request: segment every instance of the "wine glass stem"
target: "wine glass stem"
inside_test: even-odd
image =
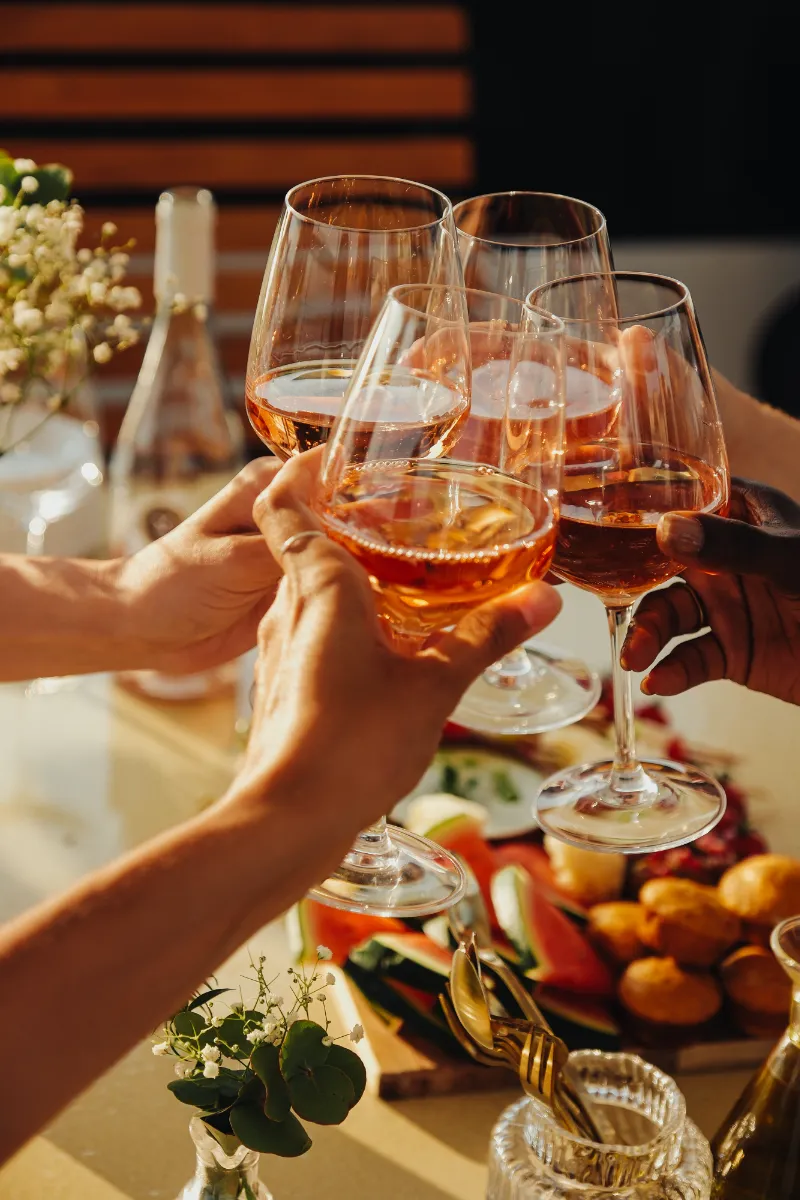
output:
[[[630,673],[622,668],[621,654],[634,608],[632,604],[619,606],[606,605],[611,642],[614,715],[616,747],[611,780],[611,791],[624,794],[649,793],[654,786],[637,760],[636,752],[635,717]]]
[[[43,518],[37,514],[30,518],[26,531],[26,554],[29,556],[41,556],[44,549],[44,540],[47,529],[47,525]]]
[[[392,856],[393,850],[388,833],[386,817],[384,816],[361,832],[351,853],[366,854],[375,857]]]

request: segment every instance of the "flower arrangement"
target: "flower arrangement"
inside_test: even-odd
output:
[[[45,397],[43,421],[53,412],[63,409],[83,377],[81,338],[97,364],[109,361],[114,353],[135,343],[139,335],[127,312],[142,305],[138,289],[123,285],[132,244],[114,245],[116,227],[111,223],[104,224],[99,247],[77,248],[84,221],[84,209],[69,196],[73,174],[62,164],[39,166],[30,159],[12,159],[0,149],[0,457],[16,446],[13,430],[14,411],[28,398]]]
[[[326,1003],[327,990],[335,984],[335,976],[319,967],[333,956],[327,947],[319,946],[312,967],[287,971],[292,1003],[273,990],[276,979],[267,980],[264,957],[252,962],[253,976],[245,978],[256,985],[256,998],[247,1005],[242,996],[223,1014],[216,1011],[215,1002],[232,989],[212,987],[198,994],[167,1023],[160,1040],[152,1046],[154,1055],[175,1057],[175,1079],[168,1086],[178,1100],[197,1109],[206,1129],[228,1153],[239,1144],[260,1152],[290,1158],[304,1154],[313,1145],[300,1119],[323,1125],[340,1124],[363,1095],[367,1076],[361,1058],[341,1042],[346,1038],[356,1044],[364,1035],[359,1024],[342,1038],[332,1038]],[[310,1019],[311,1005],[320,1004],[324,1017],[324,1025]]]

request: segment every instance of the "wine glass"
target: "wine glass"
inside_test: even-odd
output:
[[[407,283],[437,283],[459,285],[463,282],[450,200],[436,189],[404,179],[342,175],[305,182],[289,190],[267,263],[251,341],[246,384],[246,405],[249,418],[260,439],[282,460],[327,441],[354,366],[369,335],[385,295],[392,286]]]
[[[590,204],[557,194],[516,191],[478,196],[455,205],[454,212],[466,286],[486,289],[523,300],[534,287],[565,275],[614,269],[604,214]],[[600,679],[586,664],[551,646],[540,643],[519,647],[487,671],[467,692],[452,718],[462,726],[495,734],[531,734],[556,729],[580,720],[597,704],[601,690]],[[566,438],[580,437],[588,428],[601,432],[614,419],[607,388],[598,381],[588,388],[586,375],[568,366],[566,373]],[[495,364],[476,367],[473,376],[471,419],[476,444],[491,438],[503,415],[496,410],[489,371],[501,369]]]
[[[328,535],[347,548],[369,573],[385,633],[409,655],[473,608],[546,573],[554,553],[563,447],[563,328],[559,321],[507,297],[439,285],[409,285],[392,288],[358,365],[326,449],[316,506]],[[458,861],[433,843],[381,821],[362,834],[338,871],[310,894],[329,905],[386,915],[418,916],[441,910],[462,896],[466,881]],[[470,461],[469,436],[463,456],[460,445],[468,426],[471,363],[504,363],[495,385],[506,409],[502,432],[480,461]]]
[[[620,655],[636,600],[681,572],[681,567],[661,551],[655,531],[662,514],[675,510],[725,514],[729,501],[729,474],[724,442],[705,350],[689,292],[681,282],[655,275],[624,272],[577,276],[544,285],[532,291],[529,302],[559,315],[565,322],[567,363],[610,388],[617,402],[616,422],[600,436],[591,432],[567,445],[556,556],[553,569],[560,577],[598,595],[606,606],[612,645],[616,752],[613,760],[568,768],[544,782],[538,797],[538,820],[545,830],[574,845],[613,852],[646,852],[681,845],[712,829],[725,810],[725,794],[717,782],[684,763],[637,760],[631,677],[620,665]]]

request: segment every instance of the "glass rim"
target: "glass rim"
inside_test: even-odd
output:
[[[800,914],[785,919],[776,925],[773,929],[770,936],[770,948],[783,967],[796,975],[800,967],[800,958],[793,956],[783,944],[782,939],[785,934],[800,927]]]
[[[607,233],[607,219],[599,208],[587,201],[559,193],[511,189],[513,190],[485,193],[464,199],[453,206],[453,216],[457,234],[473,241],[510,250],[545,249],[561,246],[574,246],[591,239],[595,238],[605,230]],[[562,239],[529,246],[497,241],[493,238],[470,233],[460,227],[457,216],[458,210],[477,201],[494,199],[513,196],[545,197],[549,199],[566,201],[586,209],[599,219],[597,227],[593,230],[576,238]]]
[[[504,303],[519,308],[522,314],[533,313],[544,321],[554,335],[564,334],[565,323],[562,318],[542,308],[506,294],[456,285],[421,283],[403,283],[390,288],[386,294],[384,305],[391,301],[407,311],[419,316],[435,320],[445,326],[459,327],[462,323],[455,319],[436,316],[402,298],[402,293],[423,291],[431,295],[435,292],[457,293],[465,297],[473,296],[500,300]],[[519,329],[504,331],[512,337],[529,337],[535,331]]]
[[[453,213],[452,201],[444,192],[430,185],[401,177],[354,173],[328,175],[307,180],[294,185],[286,192],[284,199],[285,209],[298,219],[313,225],[354,233],[379,234],[399,233],[425,230],[444,223]],[[301,189],[324,183],[345,180],[377,181],[388,183],[405,184],[437,197],[443,202],[443,215],[423,223],[384,230],[344,225],[333,225],[302,212],[296,207],[293,198]]]
[[[527,306],[537,309],[545,308],[543,297],[548,290],[582,281],[612,279],[654,284],[672,289],[679,294],[675,302],[658,309],[629,316],[607,317],[560,317],[566,326],[621,326],[667,316],[691,305],[691,295],[687,285],[676,278],[651,272],[631,271],[612,271],[608,272],[591,272],[564,277],[539,285],[530,292],[523,302]]]
[[[679,1132],[686,1120],[686,1100],[675,1079],[640,1056],[629,1051],[604,1051],[593,1049],[570,1051],[569,1060],[578,1069],[581,1061],[612,1062],[620,1064],[624,1061],[642,1064],[650,1074],[653,1081],[659,1085],[665,1095],[669,1094],[672,1110],[667,1121],[647,1141],[631,1145],[627,1144],[596,1143],[578,1134],[574,1134],[559,1124],[553,1115],[552,1129],[548,1130],[551,1136],[588,1149],[596,1149],[598,1145],[602,1145],[603,1150],[623,1158],[645,1158],[657,1146],[673,1137]],[[540,1107],[548,1111],[542,1101],[529,1096],[529,1103]]]

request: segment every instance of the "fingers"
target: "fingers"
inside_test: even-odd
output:
[[[253,505],[257,497],[272,484],[282,466],[281,462],[272,457],[262,457],[253,461],[240,471],[228,485],[199,510],[197,517],[205,531],[211,534],[223,534],[255,531],[256,527],[253,517]]]
[[[699,600],[691,588],[681,582],[666,589],[653,592],[645,596],[638,606],[625,642],[621,657],[622,666],[627,670],[638,672],[644,671],[674,638],[698,632],[707,622]]]
[[[668,513],[660,519],[656,534],[660,547],[670,557],[686,565],[706,570],[760,576],[778,588],[794,592],[800,585],[800,535],[783,527],[780,533],[773,529],[749,524],[743,521],[696,513]]]
[[[452,670],[460,693],[486,669],[528,638],[539,632],[552,621],[561,609],[562,601],[558,592],[545,583],[538,581],[478,608],[461,620],[453,631],[444,635],[434,650],[447,659]]]
[[[727,662],[722,646],[714,633],[710,632],[704,636],[682,643],[650,672],[642,683],[642,690],[646,695],[674,696],[702,683],[727,677]]]
[[[287,461],[280,474],[269,487],[256,496],[251,504],[253,520],[264,536],[273,555],[279,560],[281,549],[288,539],[304,532],[322,529],[322,525],[312,507],[322,459],[323,447],[319,447]],[[321,542],[322,538],[309,538],[306,543]]]

